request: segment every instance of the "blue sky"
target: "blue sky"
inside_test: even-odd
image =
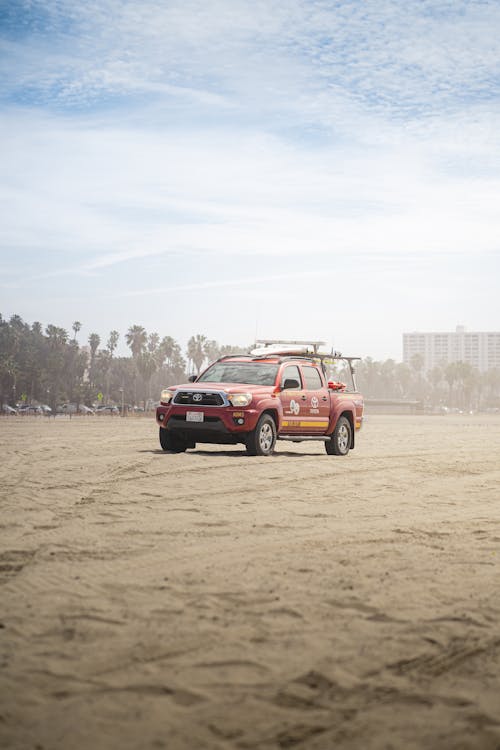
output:
[[[378,2],[192,0],[156,2],[21,0],[0,4],[1,141],[0,313],[70,327],[74,320],[82,321],[81,343],[95,330],[105,342],[112,328],[123,334],[133,323],[184,342],[196,332],[225,343],[248,344],[256,337],[321,338],[347,353],[401,359],[401,333],[413,330],[452,330],[460,323],[472,330],[499,330],[500,168],[500,3],[478,0]]]

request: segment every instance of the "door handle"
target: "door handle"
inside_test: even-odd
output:
[[[323,401],[327,401],[329,399],[325,396],[323,396],[322,399]]]
[[[307,397],[304,395],[302,395],[301,398],[303,401],[307,400]]]

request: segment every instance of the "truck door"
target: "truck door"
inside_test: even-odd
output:
[[[280,380],[280,392],[279,397],[282,403],[283,411],[282,432],[288,434],[298,433],[302,432],[300,423],[304,413],[304,405],[306,401],[306,397],[302,387],[302,381],[300,372],[298,366],[289,364],[283,367]]]
[[[306,433],[314,433],[325,434],[328,428],[330,417],[330,397],[329,392],[317,367],[312,364],[302,364],[301,367],[306,398],[303,402],[303,411],[302,430]]]

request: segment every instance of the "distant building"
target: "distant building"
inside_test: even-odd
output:
[[[482,372],[495,368],[500,368],[500,332],[469,332],[462,326],[457,326],[455,332],[423,333],[416,332],[408,333],[403,333],[403,362],[409,365],[413,355],[418,354],[422,355],[424,362],[424,370],[427,372],[437,366],[460,361],[469,363]]]

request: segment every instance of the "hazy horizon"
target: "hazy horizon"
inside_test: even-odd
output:
[[[493,2],[374,2],[354,3],[293,0],[285,6],[271,1],[154,2],[38,0],[7,6],[0,13],[2,48],[2,214],[0,276],[1,314],[71,328],[73,321],[81,321],[80,344],[96,331],[104,342],[113,328],[122,334],[117,352],[125,353],[124,333],[134,324],[184,342],[198,332],[223,344],[245,345],[257,338],[320,339],[347,354],[402,360],[402,332],[452,331],[461,324],[471,331],[500,331],[498,296],[500,217],[497,200],[500,193],[500,6]]]

